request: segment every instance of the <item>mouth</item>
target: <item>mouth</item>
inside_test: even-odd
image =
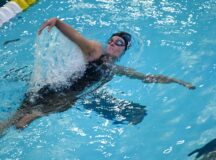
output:
[[[107,51],[108,53],[113,52],[113,47],[112,46],[108,46],[107,49]]]

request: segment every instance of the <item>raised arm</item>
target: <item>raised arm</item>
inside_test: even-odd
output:
[[[51,18],[42,24],[41,28],[39,29],[38,34],[42,34],[41,33],[47,26],[49,32],[54,26],[58,28],[63,34],[78,45],[86,56],[86,57],[88,61],[92,61],[95,60],[101,56],[102,52],[102,48],[100,44],[98,42],[94,41],[88,40],[85,38],[78,32],[70,26],[62,21],[56,18]]]
[[[149,74],[147,75],[136,71],[130,68],[128,68],[116,65],[113,65],[113,72],[117,75],[122,76],[126,76],[132,79],[136,79],[141,80],[145,83],[176,83],[185,87],[189,89],[195,89],[195,85],[194,87],[192,84],[185,82],[184,81],[173,78],[168,77],[161,75],[153,75]]]

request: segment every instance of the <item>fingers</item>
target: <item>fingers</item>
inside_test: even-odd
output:
[[[185,87],[187,87],[187,88],[192,90],[196,89],[196,87],[190,84],[186,84]]]
[[[38,33],[38,35],[40,35],[44,29],[48,26],[48,30],[49,32],[52,28],[53,27],[54,27],[56,22],[55,18],[51,18],[53,19],[50,19],[43,23],[43,24],[39,30]]]
[[[42,34],[41,33],[44,29],[45,27],[46,29],[47,23],[46,21],[41,27],[38,32],[38,35]]]
[[[52,24],[48,26],[48,32],[50,32],[50,30],[55,26]]]
[[[191,86],[188,88],[193,90],[197,88],[194,86]]]

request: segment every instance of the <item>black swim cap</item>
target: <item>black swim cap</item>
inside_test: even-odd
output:
[[[125,44],[125,52],[131,45],[131,35],[129,33],[121,31],[121,32],[114,33],[111,37],[112,38],[114,36],[118,36],[122,38],[124,40]]]

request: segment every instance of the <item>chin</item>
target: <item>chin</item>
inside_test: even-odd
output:
[[[115,56],[115,54],[113,52],[107,51],[107,54],[111,56]]]
[[[115,53],[111,52],[106,52],[111,56],[115,56]]]
[[[106,52],[110,54],[111,53],[113,52],[113,49],[111,48],[107,48]]]

